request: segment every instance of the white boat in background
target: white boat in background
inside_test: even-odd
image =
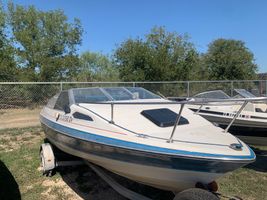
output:
[[[175,102],[164,99],[142,88],[136,87],[114,87],[112,88],[83,88],[71,89],[64,91],[52,98],[40,113],[40,120],[48,140],[54,145],[66,153],[77,156],[127,178],[144,184],[171,191],[179,191],[189,188],[194,188],[197,183],[209,184],[225,174],[254,161],[256,155],[246,144],[234,136],[199,116],[184,106],[187,102]]]
[[[238,94],[232,98],[222,91],[220,90],[209,91],[197,94],[193,98],[194,101],[211,101],[222,100],[219,102],[211,102],[200,104],[201,105],[192,104],[187,105],[188,108],[197,113],[211,122],[223,128],[227,127],[237,113],[241,106],[244,105],[244,107],[241,113],[239,113],[236,119],[230,127],[229,132],[235,135],[245,142],[249,144],[260,145],[267,145],[267,109],[266,98],[261,101],[250,102],[252,101],[245,101],[251,99],[257,99],[257,97],[249,92],[243,89],[237,89],[234,91]],[[242,102],[237,100],[241,98],[245,99]],[[246,102],[246,106],[242,103]]]

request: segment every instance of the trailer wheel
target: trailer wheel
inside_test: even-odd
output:
[[[175,196],[173,200],[219,200],[219,198],[217,196],[210,192],[202,189],[196,188],[191,188],[186,190],[185,190],[179,193]]]
[[[41,163],[43,171],[43,175],[51,177],[53,174],[54,176],[54,170],[56,166],[55,156],[54,155],[52,147],[49,143],[45,143],[41,145],[40,150],[40,155]]]

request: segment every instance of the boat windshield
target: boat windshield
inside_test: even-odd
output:
[[[74,100],[75,103],[81,103],[92,102],[109,101],[110,99],[98,88],[83,88],[81,89],[72,89]]]
[[[257,97],[248,91],[244,89],[234,89],[234,91],[238,94],[234,97],[237,98],[241,98],[239,97],[244,98],[253,98]]]
[[[214,91],[209,91],[197,94],[193,97],[197,98],[210,99],[228,99],[231,97],[229,96],[221,90],[216,90]]]
[[[137,87],[127,87],[126,89],[130,91],[137,99],[161,99],[161,97],[149,91],[144,89],[145,88]]]
[[[109,87],[105,88],[83,88],[71,89],[75,103],[88,103],[93,102],[114,101],[127,100],[146,99],[161,99],[161,97],[152,93],[152,92],[148,91],[143,88],[139,87]]]
[[[108,96],[109,94],[111,98],[113,100],[130,100],[134,99],[133,94],[129,92],[129,91],[124,88],[119,88],[119,87],[117,88],[103,88],[104,91],[107,92]]]

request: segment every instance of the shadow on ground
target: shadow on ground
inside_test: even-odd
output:
[[[4,163],[0,160],[0,199],[11,200],[20,200],[21,198],[21,196],[19,188],[17,183],[15,179],[9,170]]]
[[[263,150],[259,148],[261,147],[251,147],[256,154],[256,161],[246,166],[245,167],[245,168],[252,169],[256,171],[263,172],[267,172],[267,150]]]
[[[105,199],[114,200],[123,200],[127,199],[123,197],[112,188],[93,171],[89,166],[84,164],[85,165],[73,166],[57,168],[57,172],[61,175],[63,181],[77,194],[83,199],[88,199],[101,200]],[[164,191],[151,187],[141,184],[135,182],[115,174],[102,168],[103,171],[110,176],[119,183],[125,187],[136,192],[155,200],[163,199],[167,200],[169,199],[173,199],[174,195],[170,192]],[[81,159],[63,152],[54,146],[53,147],[53,151],[57,159],[61,161],[71,161],[79,160]],[[44,142],[48,142],[48,140],[44,138]]]
[[[66,184],[82,198],[85,199],[104,200],[102,199],[117,200],[123,200],[127,199],[123,197],[114,190],[104,181],[90,168],[86,165],[81,166],[71,167],[65,167],[59,170],[59,172]],[[166,199],[166,200],[174,198],[173,193],[160,190],[147,186],[140,184],[122,177],[105,170],[110,176],[125,187],[139,193],[156,200],[159,199]]]

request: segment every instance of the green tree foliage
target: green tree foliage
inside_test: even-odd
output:
[[[16,81],[17,79],[17,74],[16,63],[14,57],[14,52],[11,43],[8,39],[7,34],[7,20],[6,15],[3,9],[1,2],[0,3],[0,81]]]
[[[79,59],[77,54],[76,56],[76,47],[81,44],[82,27],[79,20],[75,18],[73,23],[69,23],[67,18],[61,10],[48,11],[46,12],[38,10],[33,6],[25,7],[11,3],[9,3],[8,8],[10,26],[12,30],[12,40],[14,41],[16,49],[17,63],[22,73],[21,80],[34,81],[53,81],[66,80],[75,75],[77,66],[79,65]]]
[[[100,53],[86,52],[79,57],[77,54],[77,48],[81,43],[81,39],[83,30],[78,19],[70,22],[61,10],[43,11],[37,9],[33,6],[26,7],[9,3],[7,10],[4,10],[0,0],[0,81],[58,81],[67,80],[90,81],[114,81],[118,80],[129,81],[155,81],[194,80],[251,79],[256,78],[257,66],[254,62],[254,58],[252,52],[246,47],[244,42],[237,40],[233,40],[219,39],[212,42],[209,46],[207,53],[199,55],[194,46],[189,40],[188,35],[181,35],[175,32],[168,32],[162,27],[154,27],[151,32],[142,38],[128,39],[118,46],[114,53],[112,59]]]
[[[238,79],[243,80],[247,79],[251,79],[256,78],[257,66],[254,62],[254,57],[251,51],[246,47],[244,42],[239,40],[225,39],[217,39],[210,44],[207,52],[204,56],[203,60],[207,70],[208,70],[209,78],[215,80],[234,80]]]
[[[166,80],[164,81],[173,80],[187,80],[194,79],[196,74],[193,69],[198,63],[199,57],[192,43],[188,41],[188,37],[186,36],[180,35],[175,32],[168,32],[162,27],[154,27],[151,31],[144,39],[136,38],[138,39],[129,39],[123,42],[115,51],[114,58],[120,72],[120,78],[125,81],[145,81]]]
[[[112,62],[108,57],[100,53],[86,52],[85,52],[81,55],[80,60],[81,66],[79,69],[79,73],[77,77],[78,82],[79,81],[118,81],[119,74],[117,69]]]

